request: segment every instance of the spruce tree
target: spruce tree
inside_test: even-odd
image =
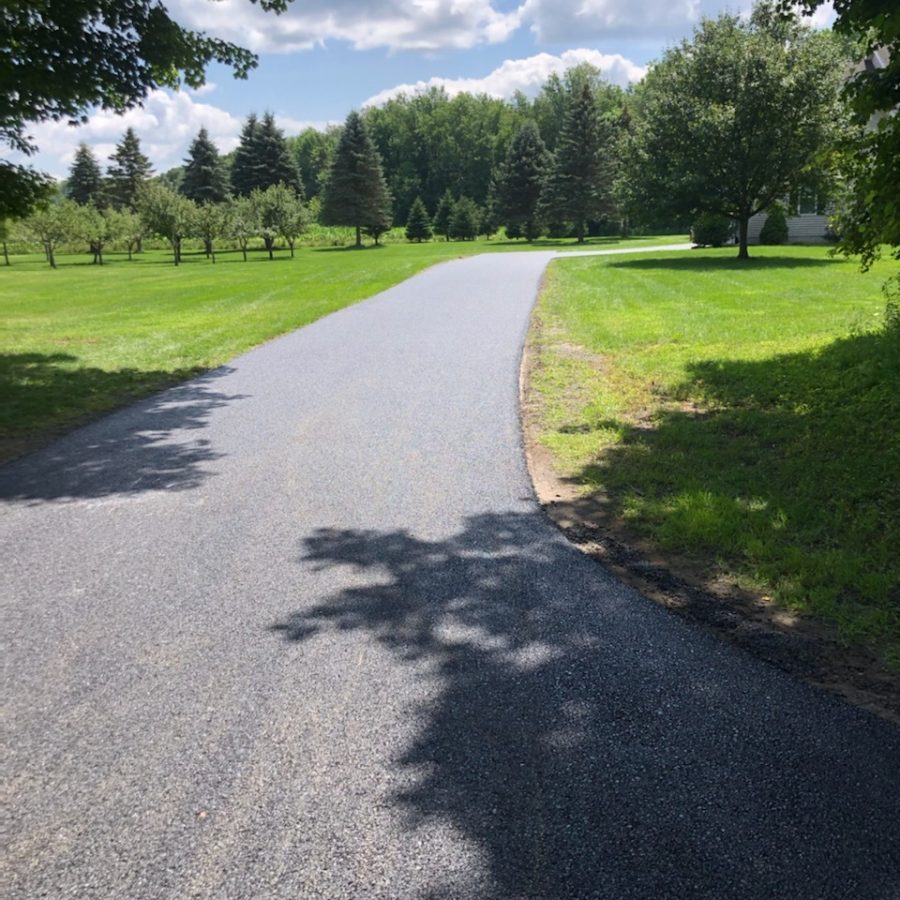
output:
[[[100,166],[92,150],[84,143],[80,143],[76,151],[67,182],[66,191],[68,197],[80,205],[92,205],[98,208],[103,207],[103,179]]]
[[[179,193],[199,204],[219,203],[225,200],[228,194],[228,185],[223,165],[216,145],[210,140],[207,130],[203,126],[190,146],[185,163],[183,177],[179,186]]]
[[[448,188],[441,198],[434,216],[433,225],[434,233],[442,235],[448,242],[450,238],[450,223],[455,203],[454,199]]]
[[[407,218],[406,231],[406,240],[419,242],[432,239],[432,231],[431,222],[426,208],[421,198],[417,196],[414,201],[411,207]]]
[[[257,138],[260,125],[255,113],[251,113],[245,122],[240,137],[238,147],[235,149],[231,168],[231,185],[233,194],[237,197],[249,197],[254,188],[258,187],[257,160]]]
[[[296,162],[289,149],[283,133],[277,126],[273,114],[266,112],[259,124],[254,143],[256,182],[253,186],[263,191],[274,185],[283,184],[292,189],[297,196],[302,196],[302,187]]]
[[[322,224],[350,226],[356,228],[356,247],[362,246],[361,234],[365,231],[378,235],[390,227],[392,199],[384,178],[380,157],[361,116],[356,111],[349,113],[336,150],[324,196],[321,214]]]
[[[553,164],[546,182],[542,199],[542,207],[548,219],[572,221],[578,243],[583,243],[588,221],[600,216],[607,210],[609,191],[608,165],[603,154],[609,139],[609,130],[601,120],[594,93],[587,81],[570,99],[562,132],[560,136]]]
[[[539,204],[543,185],[549,164],[549,156],[536,124],[533,120],[526,120],[513,138],[505,161],[498,175],[496,187],[497,211],[502,222],[508,225],[517,224],[529,242],[540,235]]]
[[[463,196],[454,204],[450,219],[449,228],[450,237],[459,240],[474,240],[478,235],[480,213],[476,204],[470,198]]]
[[[110,193],[113,204],[120,209],[136,209],[138,191],[143,184],[149,180],[153,173],[153,169],[149,159],[141,152],[139,140],[133,129],[129,127],[110,158],[112,164],[107,168],[110,181]]]

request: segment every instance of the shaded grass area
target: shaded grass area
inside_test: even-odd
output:
[[[540,365],[533,382],[541,398],[544,443],[552,450],[560,471],[603,500],[608,527],[645,540],[707,577],[724,578],[791,608],[811,612],[834,625],[845,640],[875,643],[891,666],[900,669],[900,433],[900,328],[883,323],[884,301],[879,289],[888,265],[863,277],[852,263],[831,260],[817,248],[771,248],[744,264],[718,251],[693,252],[688,258],[571,260],[555,264],[538,308],[542,326]]]
[[[245,264],[239,252],[220,252],[214,265],[202,253],[186,254],[182,266],[175,268],[165,250],[145,252],[129,262],[124,254],[107,253],[104,267],[90,265],[88,254],[59,255],[59,270],[50,270],[41,254],[12,257],[13,266],[0,268],[0,461],[90,417],[214,367],[260,343],[383,290],[437,262],[475,253],[528,249],[529,244],[498,240],[394,245],[360,251],[343,248],[300,248],[293,260],[283,250],[272,262],[256,251]],[[591,244],[598,247],[635,246],[672,241],[668,238],[597,239]],[[536,250],[557,244],[546,241],[532,245]]]

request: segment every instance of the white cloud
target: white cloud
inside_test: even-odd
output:
[[[28,129],[41,151],[33,157],[24,158],[20,155],[10,154],[12,161],[26,162],[57,177],[65,177],[78,144],[83,141],[92,147],[103,168],[126,128],[133,127],[140,140],[143,152],[149,157],[157,173],[181,164],[193,139],[201,127],[205,127],[222,153],[227,153],[237,146],[242,120],[219,107],[196,100],[197,91],[182,91],[156,90],[151,92],[142,108],[132,110],[120,115],[111,111],[99,110],[92,114],[86,124],[74,127],[62,122],[43,122]],[[277,124],[288,134],[295,134],[307,127],[325,128],[328,123],[304,121],[276,115]],[[215,88],[208,86],[201,94],[209,94]]]
[[[551,74],[558,74],[581,63],[589,63],[597,67],[608,81],[621,86],[640,80],[647,71],[619,54],[604,54],[594,50],[581,48],[566,51],[559,56],[543,53],[527,58],[507,61],[484,77],[478,78],[444,78],[436,77],[411,84],[403,84],[382,91],[370,98],[364,105],[379,105],[396,96],[424,91],[432,87],[443,87],[451,97],[463,92],[478,94],[482,93],[504,99],[511,98],[517,90],[531,96],[535,94]]]
[[[505,12],[497,10],[491,0],[382,0],[376,3],[353,0],[299,0],[280,16],[264,12],[256,5],[243,0],[171,0],[167,5],[178,21],[241,44],[257,52],[289,52],[311,48],[331,40],[347,42],[359,50],[380,47],[413,50],[434,50],[446,48],[468,48],[480,43],[496,43],[507,39],[520,25],[519,11]]]

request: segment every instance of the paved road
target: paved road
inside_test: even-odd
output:
[[[892,898],[900,897],[900,730],[802,685],[689,627],[618,582],[566,544],[538,510],[523,463],[517,409],[517,367],[531,303],[549,254],[484,255],[437,266],[390,291],[259,348],[218,371],[104,419],[0,471],[4,661],[4,893],[6,898],[344,898]]]

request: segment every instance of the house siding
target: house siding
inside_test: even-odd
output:
[[[787,217],[788,233],[788,243],[827,243],[826,232],[829,217],[825,215],[803,215],[799,216]],[[748,225],[748,242],[756,244],[760,243],[760,232],[767,218],[767,214],[761,213],[750,218]]]

